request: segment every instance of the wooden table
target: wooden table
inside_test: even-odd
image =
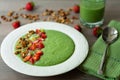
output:
[[[75,69],[71,71],[61,75],[50,77],[33,77],[24,75],[17,72],[16,72],[8,67],[3,61],[0,56],[0,80],[102,80],[100,79],[90,75],[88,75],[79,71],[78,69]],[[40,13],[44,10],[47,9],[52,9],[56,10],[61,9],[59,8],[65,9],[69,8],[75,4],[79,4],[80,2],[80,0],[34,0],[34,1],[37,6],[36,6],[37,8],[32,12],[30,13]],[[105,17],[105,22],[103,26],[103,27],[107,25],[108,24],[110,20],[114,19],[115,20],[120,20],[120,0],[107,0],[106,4]],[[24,6],[26,2],[30,1],[28,0],[0,0],[0,15],[6,15],[8,11],[13,10],[19,13],[19,8]],[[1,19],[0,20],[1,22],[0,27],[0,44],[1,44],[3,39],[4,39],[6,35],[10,33],[10,32],[14,30],[11,25],[11,22],[7,22],[1,21]],[[94,43],[97,38],[95,38],[92,34],[92,29],[90,29],[83,27],[83,33],[87,39],[89,43],[90,47]],[[23,25],[29,23],[25,20],[20,19],[18,20],[22,20],[22,23]],[[74,24],[70,24],[70,26],[72,26],[80,22],[78,21],[77,20]],[[71,14],[73,15],[80,16],[77,14]],[[27,13],[29,12],[23,11],[23,13]]]

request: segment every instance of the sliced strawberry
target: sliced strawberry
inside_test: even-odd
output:
[[[46,34],[46,32],[42,32],[42,34]]]
[[[29,61],[29,60],[32,56],[31,55],[27,55],[23,60],[25,62]]]
[[[33,57],[34,61],[38,61],[40,59],[40,55],[34,55]]]
[[[44,41],[44,39],[42,38],[38,38],[38,42]]]
[[[44,39],[48,37],[47,36],[45,33],[41,33],[41,37]]]
[[[38,49],[39,47],[40,49],[44,48],[44,44],[41,42],[40,42],[36,44]]]
[[[37,50],[36,55],[38,55],[42,56],[43,54],[43,52],[42,51],[38,51]]]
[[[36,48],[36,44],[34,42],[30,47],[29,49],[31,50],[35,50]]]
[[[35,44],[39,42],[39,40],[36,40],[32,43]]]
[[[43,52],[41,51],[37,51],[34,55],[33,57],[34,61],[38,61],[43,54]]]
[[[36,29],[36,34],[39,34],[41,32],[40,29]]]
[[[35,62],[33,58],[30,58],[29,60],[31,64],[34,64]]]

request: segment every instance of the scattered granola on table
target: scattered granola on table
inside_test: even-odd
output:
[[[65,24],[72,24],[76,21],[74,20],[79,20],[79,18],[76,14],[75,16],[76,13],[73,14],[74,11],[73,8],[61,9],[53,10],[55,9],[45,9],[41,12],[40,13],[36,12],[38,13],[33,13],[35,11],[32,10],[33,11],[32,14],[30,9],[30,11],[26,12],[25,9],[26,11],[26,7],[23,7],[21,8],[17,11],[15,11],[11,10],[6,13],[7,14],[1,15],[1,23],[2,21],[7,22],[12,22],[17,20],[22,21],[19,19],[23,19],[27,20],[27,23],[29,23],[41,20],[42,21],[52,21]],[[28,9],[28,6],[27,7]]]

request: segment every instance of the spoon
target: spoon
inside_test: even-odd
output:
[[[106,44],[106,48],[101,60],[101,62],[98,72],[98,74],[103,74],[104,69],[105,65],[106,57],[108,48],[110,44],[117,40],[118,36],[118,32],[115,28],[111,27],[107,27],[103,30],[102,37],[102,38]]]

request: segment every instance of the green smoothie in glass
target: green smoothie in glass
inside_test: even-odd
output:
[[[83,25],[87,26],[92,28],[93,27],[97,25],[98,25],[98,26],[103,24],[103,20],[105,5],[105,0],[81,0],[80,5],[80,19]]]

